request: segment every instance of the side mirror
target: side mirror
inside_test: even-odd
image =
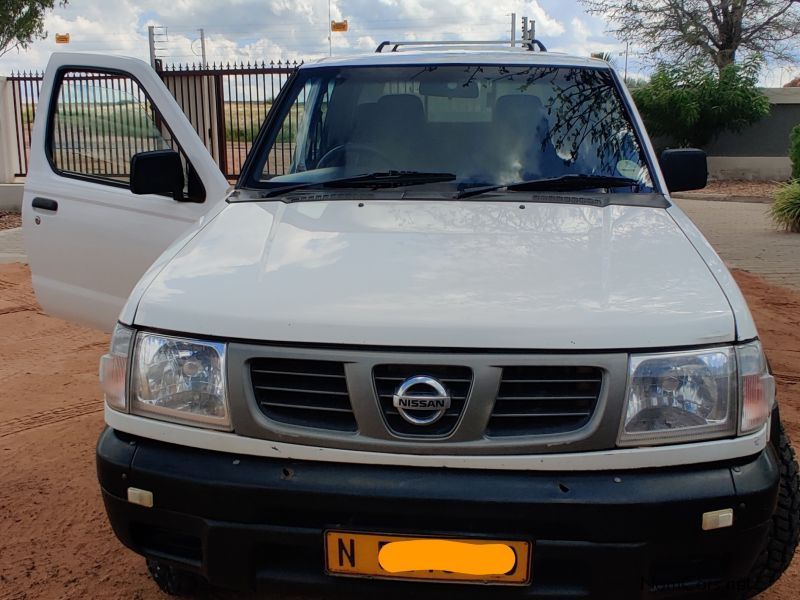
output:
[[[702,189],[707,186],[708,174],[707,157],[704,151],[697,149],[670,149],[662,152],[659,162],[663,174],[670,192],[676,192]]]
[[[170,194],[177,201],[183,201],[184,177],[184,169],[179,153],[173,150],[159,150],[138,153],[132,156],[130,168],[130,189],[133,194]]]

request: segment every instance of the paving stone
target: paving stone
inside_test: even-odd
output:
[[[800,290],[800,234],[778,230],[770,219],[768,212],[769,206],[765,204],[676,199],[676,203],[695,223],[730,268],[746,270],[776,284]]]
[[[0,264],[16,262],[27,262],[27,258],[24,250],[21,227],[13,229],[0,231]]]

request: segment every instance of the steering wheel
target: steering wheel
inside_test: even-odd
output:
[[[333,166],[342,166],[336,163],[337,158],[344,157],[345,153],[353,153],[357,156],[351,163],[359,167],[362,163],[358,156],[364,157],[369,156],[376,158],[387,167],[391,165],[393,161],[384,153],[369,145],[357,143],[345,143],[334,147],[324,154],[317,163],[316,168],[323,168]]]

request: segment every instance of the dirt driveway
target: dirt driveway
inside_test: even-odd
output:
[[[31,292],[27,267],[19,264],[0,265],[0,599],[146,599],[165,598],[147,578],[142,559],[120,546],[105,519],[94,471],[94,444],[103,425],[102,403],[97,382],[98,357],[106,350],[107,336],[42,315]],[[800,448],[800,293],[770,285],[745,272],[736,275],[750,303],[778,379],[783,416],[791,436]],[[762,599],[788,600],[800,597],[800,559],[796,559],[789,572]]]

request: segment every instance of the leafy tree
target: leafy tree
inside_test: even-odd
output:
[[[602,60],[611,64],[613,64],[614,60],[613,56],[611,52],[594,52],[590,54],[591,58]]]
[[[633,90],[638,89],[647,85],[649,81],[648,79],[636,76],[630,76],[624,81],[629,90]]]
[[[611,23],[610,31],[620,38],[642,48],[657,60],[679,64],[701,58],[715,65],[720,71],[735,62],[739,53],[748,56],[756,55],[788,62],[797,58],[797,42],[800,35],[800,0],[580,0],[590,13],[602,16]]]
[[[41,39],[47,36],[43,23],[45,14],[54,7],[55,0],[1,0],[0,5],[0,57],[15,48],[25,49],[36,39]],[[59,0],[59,5],[63,6],[67,5],[68,0]]]
[[[796,180],[800,180],[800,125],[796,125],[791,132],[790,143],[790,157],[792,164],[792,177]]]
[[[739,131],[769,114],[770,106],[767,97],[758,89],[757,84],[760,62],[754,60],[738,65],[728,65],[719,72],[697,61],[684,66],[660,65],[648,83],[642,87],[632,90],[633,97],[651,135],[666,138],[680,146],[703,147],[724,131]]]

